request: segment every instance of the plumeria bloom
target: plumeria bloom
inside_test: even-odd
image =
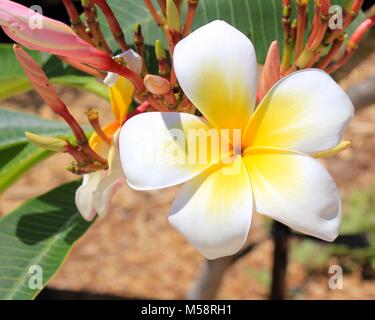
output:
[[[126,118],[129,106],[132,101],[134,86],[130,81],[116,74],[109,73],[104,82],[108,85],[109,96],[114,117],[114,121],[102,128],[103,137],[95,132],[91,136],[89,142],[90,147],[98,154],[108,161],[108,170],[101,170],[86,174],[83,177],[82,185],[76,190],[76,205],[81,214],[86,220],[90,221],[95,217],[96,213],[100,216],[105,216],[109,210],[112,197],[117,188],[120,187],[124,179],[119,157],[118,140],[119,131]],[[142,68],[142,60],[140,56],[131,49],[115,57],[123,59],[129,69],[140,75]]]
[[[338,235],[341,217],[341,200],[336,186],[331,176],[316,158],[336,153],[347,145],[341,141],[343,132],[353,114],[353,106],[345,93],[328,74],[316,69],[308,69],[294,73],[278,81],[269,91],[255,109],[257,71],[255,52],[252,44],[246,36],[223,21],[215,21],[198,29],[178,43],[174,52],[174,67],[178,81],[185,94],[205,117],[199,117],[191,114],[172,112],[154,112],[137,115],[126,122],[120,132],[120,155],[122,165],[130,186],[141,191],[168,187],[184,183],[171,208],[168,220],[206,257],[211,259],[234,254],[241,248],[247,239],[253,212],[261,213],[281,222],[298,231],[332,242]],[[198,149],[185,147],[189,142],[189,131],[207,132],[214,130],[241,131],[241,142],[238,146],[231,138],[230,156],[215,143],[220,160],[211,155],[209,161],[180,161],[181,151],[187,158]],[[152,160],[165,154],[169,154],[164,162]],[[183,139],[176,139],[176,131],[185,134]],[[171,147],[178,151],[171,153]],[[212,150],[205,153],[213,155]]]

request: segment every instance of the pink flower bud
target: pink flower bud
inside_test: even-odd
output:
[[[6,34],[12,39],[30,49],[42,51],[57,55],[69,57],[98,69],[107,70],[107,66],[112,62],[108,60],[112,60],[109,55],[97,49],[82,39],[68,26],[61,22],[46,17],[26,7],[14,2],[6,0],[0,0],[0,24]]]
[[[171,86],[169,81],[164,78],[161,77],[156,75],[150,75],[150,74],[145,76],[144,80],[144,84],[147,90],[151,93],[157,95],[163,95],[167,94],[170,90]]]
[[[280,78],[280,62],[279,49],[277,41],[273,41],[270,46],[267,55],[266,60],[264,65],[260,82],[260,87],[258,95],[258,98],[260,101],[271,88]]]

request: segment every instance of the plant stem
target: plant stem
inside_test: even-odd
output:
[[[202,266],[200,273],[193,287],[187,294],[186,298],[191,300],[206,299],[211,299],[215,298],[217,292],[221,284],[223,276],[228,268],[239,260],[248,255],[254,249],[268,239],[268,237],[266,237],[247,245],[240,251],[234,255],[221,258],[213,260],[209,260],[205,259]]]
[[[96,9],[94,5],[93,4],[92,0],[81,0],[82,6],[84,10],[84,14],[86,19],[86,22],[91,32],[94,44],[98,49],[100,49],[109,54],[113,54],[107,43],[100,28],[97,18]]]
[[[193,23],[197,8],[199,1],[200,0],[189,0],[188,3],[188,11],[186,17],[183,33],[183,37],[185,37],[190,33]]]
[[[97,4],[102,11],[106,18],[114,38],[118,44],[122,51],[126,51],[128,48],[123,32],[120,25],[111,8],[107,3],[105,0],[94,0],[94,3]]]
[[[78,12],[73,3],[72,0],[63,0],[63,3],[69,16],[72,28],[82,39],[91,44],[93,44],[92,40],[89,35],[86,31],[84,24],[83,24]]]
[[[303,48],[303,45],[306,28],[306,22],[307,14],[306,16],[308,0],[302,0],[304,1],[298,0],[300,1],[296,1],[297,7],[297,32],[296,39],[295,54],[295,58],[297,58],[301,52]]]
[[[289,68],[292,56],[292,52],[293,50],[292,46],[290,46],[288,42],[285,42],[284,45],[283,53],[282,57],[282,61],[280,70],[282,74],[286,72],[288,69]]]
[[[159,27],[162,27],[164,24],[164,19],[162,19],[154,6],[151,0],[144,0],[144,2],[150,13],[154,19],[156,23]]]
[[[201,270],[196,282],[193,287],[188,293],[186,298],[189,300],[208,300],[214,298],[220,286],[227,267],[231,264],[232,258],[230,255],[229,257],[225,257],[214,260],[209,260],[205,259]]]
[[[270,300],[282,300],[286,298],[286,276],[288,260],[288,240],[290,231],[288,227],[284,225],[277,221],[274,221],[272,227],[272,235],[274,244],[273,263],[272,278],[272,282],[270,296]]]

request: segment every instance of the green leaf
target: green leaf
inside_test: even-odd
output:
[[[109,101],[108,89],[105,85],[99,82],[96,78],[84,76],[74,75],[66,75],[64,76],[55,77],[50,79],[52,84],[62,85],[72,87],[80,88],[93,93]]]
[[[53,154],[53,153],[43,150],[28,142],[24,132],[29,131],[40,134],[56,136],[57,135],[70,135],[70,130],[65,123],[55,121],[45,120],[33,115],[11,111],[4,109],[0,109],[0,195],[25,172],[39,162]]]
[[[34,199],[29,200],[14,211],[8,214],[0,220],[0,299],[33,299],[41,291],[28,284],[34,284],[32,276],[35,269],[40,267],[42,271],[42,282],[43,288],[50,279],[59,269],[75,243],[85,232],[91,224],[83,220],[76,208],[74,202],[74,195],[79,183],[73,182],[59,187]]]
[[[12,111],[4,109],[0,109],[0,150],[16,145],[29,142],[23,132],[28,131],[39,134],[53,135],[64,134],[68,134],[70,131],[67,125],[63,122],[47,120],[43,119],[31,114]]]
[[[257,52],[258,61],[263,62],[268,49],[269,44],[276,39],[281,40],[281,31],[279,27],[281,24],[281,6],[279,1],[269,0],[200,0],[193,27],[195,29],[211,21],[219,19],[224,20],[237,28],[250,37],[253,42]],[[133,36],[133,28],[134,24],[139,22],[141,24],[146,45],[154,46],[156,39],[162,40],[165,44],[165,38],[163,32],[158,28],[149,12],[142,2],[135,0],[109,0],[108,2],[114,11],[118,20],[120,21],[127,40],[130,42]],[[116,43],[102,14],[99,14],[99,19],[101,23],[103,32],[107,40],[112,48],[116,48]],[[186,2],[185,2],[183,15],[185,15]]]
[[[5,76],[12,76],[14,75],[23,76],[23,71],[20,65],[15,57],[13,50],[13,45],[11,44],[0,43],[1,60],[0,61],[0,79]],[[38,62],[40,62],[40,55],[38,52],[27,50],[30,55]]]
[[[0,100],[5,99],[15,94],[15,93],[27,91],[30,86],[29,82],[24,75],[23,71],[16,58],[15,57],[11,44],[4,44],[0,43],[0,57],[1,55],[0,64]],[[40,54],[36,52],[29,52],[38,63],[40,63]]]
[[[0,150],[0,194],[3,192],[19,178],[24,173],[29,169],[39,162],[43,160],[53,154],[53,153],[39,148],[33,144],[29,143],[24,144],[16,145],[12,147]]]
[[[50,79],[52,83],[61,85],[81,88],[94,93],[108,100],[108,94],[106,86],[95,78],[84,73],[65,64],[57,58],[48,54],[34,51],[28,51],[38,64],[42,65],[43,70]],[[32,85],[26,77],[14,54],[11,44],[0,44],[0,101],[11,97],[21,93],[26,92],[32,89]]]
[[[248,36],[253,43],[256,50],[258,63],[263,63],[265,59],[270,43],[275,40],[278,40],[281,47],[283,42],[281,22],[281,1],[271,0],[200,0],[193,26],[193,30],[213,20],[224,20],[238,29]],[[157,26],[142,1],[136,0],[107,0],[114,11],[121,24],[127,39],[129,43],[133,37],[133,27],[136,22],[141,24],[146,45],[153,46],[157,39],[161,40],[165,43],[164,34]],[[116,43],[104,18],[103,14],[99,14],[99,18],[103,31],[108,42],[113,49],[117,48]],[[357,19],[356,24],[364,19],[362,13]],[[186,1],[184,1],[183,9],[183,16],[185,15],[186,7]],[[333,1],[336,4],[342,4],[344,0]],[[312,19],[314,11],[310,10],[309,18]],[[296,12],[296,10],[293,3],[293,11]]]

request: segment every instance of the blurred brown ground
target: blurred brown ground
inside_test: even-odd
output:
[[[142,298],[169,299],[182,298],[191,286],[199,270],[202,258],[167,222],[167,213],[178,187],[156,192],[140,192],[134,191],[125,186],[116,194],[111,211],[107,218],[99,220],[76,245],[62,268],[50,283],[49,287],[68,290],[82,290],[104,294],[117,295],[128,298]],[[375,104],[358,112],[349,127],[345,138],[352,142],[352,147],[339,155],[326,161],[327,166],[334,177],[343,195],[347,195],[354,187],[365,187],[375,184]],[[227,299],[266,299],[268,294],[267,281],[262,281],[249,270],[260,272],[270,272],[271,263],[272,241],[266,241],[251,253],[231,267],[226,273],[223,284],[218,294],[218,298]],[[344,290],[329,290],[326,273],[307,277],[302,267],[295,261],[291,261],[288,270],[288,291],[297,290],[304,299],[375,299],[375,281],[363,281],[357,272],[344,276]],[[0,216],[17,207],[25,200],[43,193],[60,184],[77,178],[63,169],[70,160],[68,156],[58,155],[38,165],[20,180],[3,195],[0,204]],[[62,98],[78,118],[85,122],[84,111],[89,107],[96,106],[102,110],[103,119],[111,119],[108,104],[104,101],[91,94],[81,92],[75,89],[59,88]],[[5,107],[33,112],[45,118],[56,118],[52,113],[34,93],[29,93],[0,104]],[[371,76],[375,76],[375,52],[357,66],[340,84],[345,88]],[[262,227],[267,218],[256,215],[252,224],[249,241],[258,239],[267,231]]]

